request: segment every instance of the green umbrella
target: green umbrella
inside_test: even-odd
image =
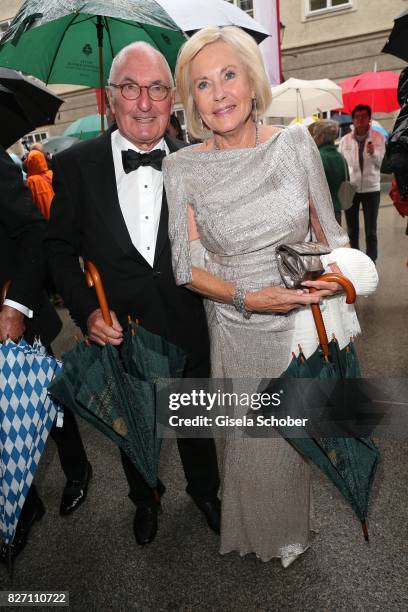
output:
[[[310,459],[333,483],[347,500],[362,523],[364,535],[368,541],[368,534],[366,521],[368,509],[369,494],[379,457],[378,450],[370,438],[336,437],[328,437],[315,439],[309,437],[305,438],[287,438],[290,443],[300,452]],[[288,369],[282,374],[281,378],[289,377],[293,378],[294,370],[299,378],[311,378],[315,379],[334,378],[359,378],[361,374],[356,353],[352,343],[340,351],[336,340],[329,342],[330,362],[326,361],[320,348],[306,360],[302,355],[293,359]],[[312,420],[317,420],[319,415],[315,413],[319,406],[324,410],[324,403],[318,395],[319,391],[316,385],[311,385],[308,392],[303,397],[300,411],[305,415],[310,409]],[[280,432],[285,435],[284,428],[280,428]]]
[[[133,375],[155,383],[159,379],[181,378],[185,364],[185,353],[178,347],[159,336],[148,331],[136,323],[129,320],[130,331],[125,334],[121,354],[122,360],[127,372]]]
[[[174,70],[178,50],[187,38],[169,15],[155,0],[122,0],[118,1],[92,0],[26,0],[19,10],[1,41],[0,48],[0,65],[13,68],[38,77],[46,83],[72,84],[103,88],[114,56],[125,46],[136,41],[146,41],[163,53]],[[102,94],[101,115],[104,115],[104,98]]]
[[[74,137],[80,140],[87,140],[100,135],[101,119],[100,115],[96,114],[94,115],[88,115],[77,120],[68,126],[65,130],[63,134],[66,137]],[[104,118],[104,129],[107,129],[107,120],[105,115]]]
[[[158,501],[157,476],[161,444],[156,434],[156,383],[159,378],[173,378],[181,376],[185,363],[184,351],[130,321],[122,344],[118,349],[109,344],[102,347],[84,341],[63,356],[63,368],[59,376],[55,378],[49,390],[52,395],[107,436],[125,452],[151,488]],[[89,261],[86,265],[88,284],[95,287],[105,322],[112,324],[104,290],[96,267]]]
[[[379,452],[372,440],[368,438],[342,437],[330,437],[314,438],[310,437],[306,428],[296,430],[304,437],[292,437],[293,431],[285,427],[277,427],[278,431],[302,454],[316,465],[335,485],[352,507],[362,524],[364,536],[368,542],[367,516],[370,490],[379,458]],[[306,359],[301,351],[297,357],[294,353],[290,364],[278,381],[271,382],[264,391],[273,395],[282,385],[282,379],[305,378],[310,379],[310,385],[304,384],[300,390],[296,385],[287,385],[286,407],[290,410],[292,416],[310,417],[309,422],[318,423],[330,400],[319,387],[315,380],[354,378],[361,378],[361,373],[356,352],[352,342],[341,351],[336,340],[328,342],[319,307],[315,304],[314,315],[319,337],[320,345],[312,355]],[[355,299],[355,292],[350,282],[339,275],[322,275],[319,280],[328,280],[341,283],[347,292],[347,302],[352,303]],[[358,401],[356,396],[349,401]],[[264,410],[266,417],[269,410]]]

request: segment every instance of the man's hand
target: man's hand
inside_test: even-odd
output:
[[[0,340],[4,342],[8,338],[15,341],[22,337],[25,331],[24,316],[21,312],[10,306],[3,306],[0,312]]]
[[[102,346],[108,343],[118,347],[123,341],[123,330],[118,321],[116,314],[112,311],[110,311],[112,319],[112,327],[106,324],[103,319],[102,314],[100,309],[97,309],[90,314],[87,321],[87,327],[89,339]]]

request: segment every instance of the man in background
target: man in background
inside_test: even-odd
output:
[[[385,140],[383,135],[370,128],[372,112],[370,107],[366,105],[357,105],[353,110],[352,115],[354,130],[342,138],[339,146],[339,150],[346,160],[349,168],[350,180],[356,189],[353,204],[345,213],[346,217],[351,247],[359,249],[359,212],[361,203],[363,209],[366,243],[366,253],[375,263],[378,255],[377,222],[380,200],[380,170],[385,151]]]

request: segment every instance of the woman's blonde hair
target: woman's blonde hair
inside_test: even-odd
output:
[[[185,110],[187,127],[190,134],[195,138],[202,139],[206,133],[194,101],[190,71],[190,65],[195,56],[207,45],[221,41],[231,46],[236,50],[247,71],[250,83],[255,93],[257,116],[262,118],[272,99],[270,85],[266,73],[261,53],[254,39],[238,27],[232,26],[221,27],[215,26],[208,26],[196,33],[184,44],[179,53],[175,72],[176,86]]]

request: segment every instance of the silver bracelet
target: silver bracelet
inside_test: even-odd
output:
[[[245,299],[246,291],[241,287],[236,287],[232,300],[232,303],[236,310],[243,315],[244,319],[250,319],[252,312],[247,310],[245,307]]]

